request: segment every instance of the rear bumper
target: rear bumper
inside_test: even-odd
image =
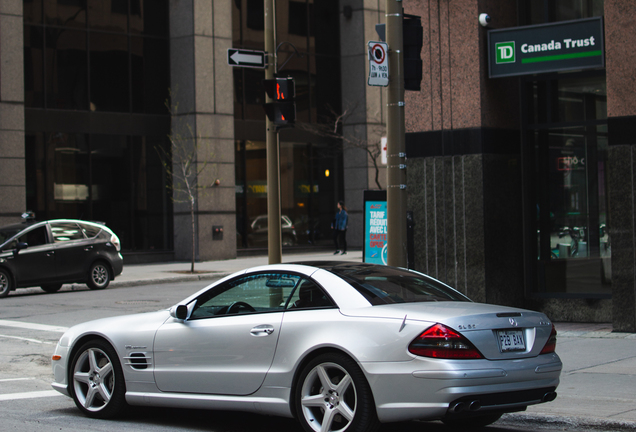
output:
[[[545,397],[546,393],[552,393],[558,385],[562,364],[556,353],[517,361],[462,360],[458,361],[449,361],[419,358],[408,362],[376,363],[363,363],[362,367],[366,374],[373,392],[376,404],[378,417],[382,422],[402,421],[412,419],[440,419],[452,416],[464,416],[490,412],[510,412],[522,410],[527,406],[549,401],[550,397]],[[471,411],[470,404],[476,401]]]
[[[121,254],[122,253],[118,253],[116,257],[112,260],[113,278],[113,279],[117,276],[121,274],[123,270],[123,258]]]

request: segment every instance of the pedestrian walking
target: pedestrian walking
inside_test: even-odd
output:
[[[348,221],[348,213],[343,201],[338,201],[337,206],[338,210],[336,214],[331,227],[334,231],[334,242],[336,250],[335,249],[334,255],[339,254],[339,253],[343,255],[347,253],[346,233]]]

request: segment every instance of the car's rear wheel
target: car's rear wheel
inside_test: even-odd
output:
[[[12,280],[10,275],[7,271],[3,270],[0,269],[0,298],[3,298],[8,296],[10,291],[11,291],[12,285]]]
[[[502,415],[502,413],[495,413],[493,414],[467,417],[459,419],[442,419],[443,423],[453,430],[461,430],[461,431],[478,429],[489,425],[497,421]]]
[[[105,263],[100,261],[93,264],[90,269],[87,283],[88,287],[95,290],[100,289],[105,289],[109,285],[110,281],[110,272],[108,267]]]
[[[296,388],[295,400],[296,415],[306,432],[330,432],[345,431],[350,432],[375,431],[379,426],[373,398],[370,387],[363,373],[354,360],[342,354],[336,353],[327,353],[318,356],[305,366],[299,377]]]
[[[48,293],[54,293],[60,290],[62,286],[62,284],[49,284],[47,285],[43,285],[42,284],[41,289]]]
[[[116,417],[126,409],[124,376],[115,350],[106,342],[99,340],[86,342],[77,352],[70,365],[69,386],[70,393],[77,407],[85,414],[90,417],[104,419]]]

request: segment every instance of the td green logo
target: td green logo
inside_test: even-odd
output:
[[[501,42],[495,44],[496,58],[496,64],[507,63],[515,63],[515,41],[510,41],[508,42]]]

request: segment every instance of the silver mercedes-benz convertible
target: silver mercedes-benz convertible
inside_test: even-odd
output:
[[[264,266],[238,272],[210,285],[167,310],[96,320],[72,327],[61,338],[53,354],[54,389],[73,398],[78,408],[90,417],[112,418],[132,405],[238,410],[297,418],[306,431],[374,431],[380,423],[417,419],[438,419],[452,426],[480,426],[492,423],[504,413],[524,410],[529,405],[553,401],[563,363],[555,352],[557,330],[543,313],[507,307],[474,303],[458,291],[424,274],[391,267],[349,262],[316,262]]]

